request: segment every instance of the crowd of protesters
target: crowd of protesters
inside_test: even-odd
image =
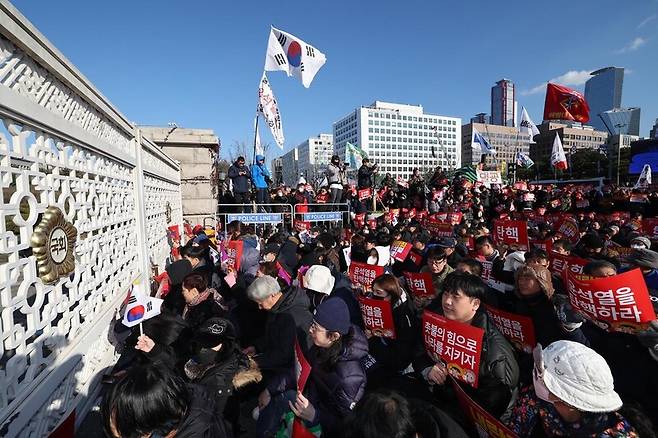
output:
[[[280,188],[268,191],[269,170],[247,168],[240,158],[228,172],[233,181],[234,203],[248,202],[249,178],[254,181],[259,202],[312,203],[350,202],[353,222],[344,228],[335,223],[265,228],[257,235],[252,225],[232,221],[211,241],[200,226],[190,229],[176,247],[156,293],[165,299],[161,314],[143,323],[143,333],[129,332],[103,402],[104,426],[109,437],[240,437],[249,429],[258,437],[291,436],[297,420],[312,437],[455,437],[478,436],[460,406],[449,368],[425,351],[421,318],[424,310],[483,330],[477,389],[461,380],[457,385],[481,407],[521,437],[653,437],[658,420],[658,323],[636,332],[609,332],[571,307],[564,278],[551,270],[552,254],[575,255],[587,261],[583,273],[592,277],[607,277],[640,267],[653,303],[658,304],[658,255],[654,235],[643,228],[643,219],[657,216],[657,194],[610,186],[518,184],[487,187],[462,176],[449,181],[440,168],[426,181],[416,170],[409,181],[397,181],[388,175],[375,187],[375,166],[365,162],[354,187],[348,186],[344,166],[336,156],[327,169],[327,180],[316,192],[304,182],[293,190]],[[538,347],[528,352],[506,339],[485,309],[485,305],[532,319]],[[358,300],[359,295],[391,303],[396,336],[394,340],[365,327]],[[502,218],[526,220],[530,242],[550,242],[550,251],[531,245],[523,250],[492,238],[493,220]],[[367,288],[353,283],[347,274],[351,263],[382,266],[384,270]],[[405,272],[431,272],[434,297],[415,297],[405,279]],[[455,213],[450,235],[436,235],[425,223],[438,215]],[[304,389],[297,388],[296,361],[299,350],[312,367]],[[413,247],[403,261],[390,256],[393,241],[409,242]],[[575,238],[559,234],[556,221],[571,217],[577,225]],[[238,258],[229,265],[224,254],[228,244],[242,241]],[[490,265],[492,282],[484,281],[483,264]],[[372,189],[370,198],[359,199],[359,189]]]

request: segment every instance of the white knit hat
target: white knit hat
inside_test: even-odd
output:
[[[332,275],[330,269],[322,265],[313,265],[308,269],[304,275],[304,287],[313,291],[329,295],[332,291],[335,283],[335,279]]]
[[[534,364],[543,371],[542,379],[545,385],[552,394],[564,402],[579,410],[586,412],[610,412],[618,410],[622,405],[622,401],[619,396],[614,390],[613,378],[609,367],[605,359],[593,350],[579,343],[563,340],[552,343],[541,351],[541,360],[543,364]],[[540,355],[535,355],[536,360]]]

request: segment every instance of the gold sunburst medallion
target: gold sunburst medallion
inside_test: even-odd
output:
[[[39,224],[35,228],[31,240],[31,247],[37,260],[38,274],[43,282],[49,284],[74,271],[75,267],[74,247],[77,239],[77,229],[70,223],[66,221],[62,212],[59,208],[51,206],[46,209]]]

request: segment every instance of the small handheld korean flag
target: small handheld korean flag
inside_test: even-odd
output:
[[[309,88],[312,81],[319,70],[326,63],[326,58],[324,54],[314,47],[306,43],[300,39],[292,35],[272,27],[269,38],[264,70],[269,71],[286,71],[288,76],[294,76],[301,80],[305,87]]]
[[[128,327],[132,327],[144,321],[160,314],[161,310],[160,310],[163,300],[161,299],[145,296],[139,289],[139,287],[133,286],[132,290],[128,299],[122,323]]]
[[[471,148],[476,147],[476,144],[480,149],[482,154],[496,154],[496,151],[489,143],[479,132],[476,128],[472,127],[472,141]]]
[[[539,135],[540,133],[537,127],[534,123],[530,118],[525,108],[522,106],[522,116],[519,128],[519,131],[530,136],[530,143],[535,143],[533,139],[535,135]]]

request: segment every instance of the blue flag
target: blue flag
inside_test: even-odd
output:
[[[482,154],[496,154],[496,151],[482,135],[478,132],[476,128],[472,127],[472,147],[478,144]]]

